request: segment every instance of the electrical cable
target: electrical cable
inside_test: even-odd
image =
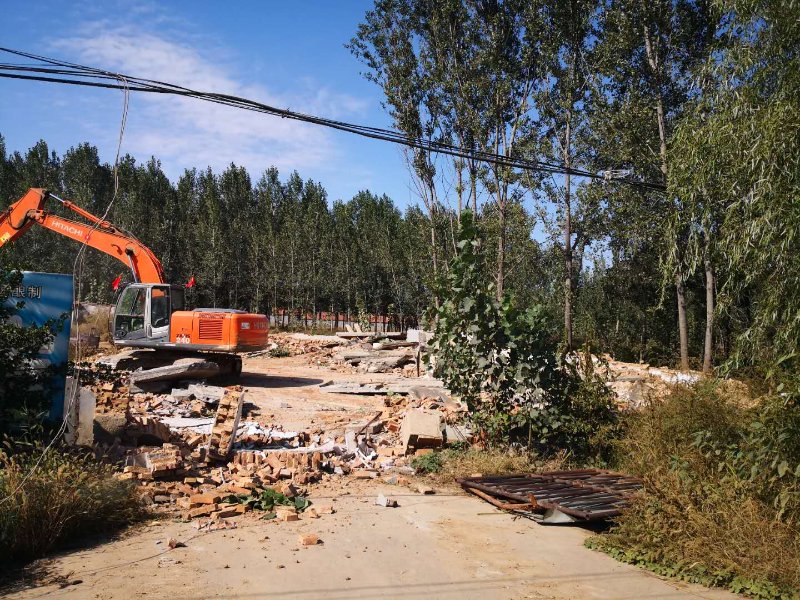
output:
[[[22,65],[10,63],[0,63],[0,77],[31,80],[44,82],[115,89],[126,89],[130,91],[167,94],[193,98],[218,104],[323,126],[373,139],[392,142],[423,151],[448,155],[488,163],[500,167],[564,175],[568,174],[594,180],[618,182],[648,190],[664,191],[664,184],[623,177],[609,178],[607,174],[593,172],[547,161],[504,155],[478,150],[470,150],[442,141],[437,141],[408,135],[399,131],[345,122],[275,107],[252,100],[227,94],[204,92],[165,82],[116,73],[11,49],[0,47],[1,51],[37,61],[42,65]],[[120,85],[120,79],[126,81],[126,85]]]

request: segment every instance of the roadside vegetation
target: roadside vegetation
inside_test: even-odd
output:
[[[653,399],[643,410],[620,413],[602,379],[596,374],[590,353],[559,351],[556,335],[533,312],[519,313],[508,293],[498,298],[485,275],[480,239],[467,210],[462,215],[457,255],[450,264],[447,285],[451,292],[437,309],[431,360],[435,373],[469,405],[469,420],[482,447],[456,447],[416,457],[411,465],[441,482],[478,474],[520,473],[571,466],[602,466],[641,477],[645,490],[609,532],[589,539],[588,546],[664,575],[729,589],[761,598],[789,598],[800,594],[800,409],[792,379],[754,381],[747,391],[711,377],[692,386],[678,386],[665,398]]]
[[[708,381],[691,388],[676,389],[668,398],[626,418],[626,432],[616,443],[617,468],[644,478],[645,490],[609,533],[590,539],[588,546],[605,551],[618,559],[648,568],[658,573],[708,585],[717,585],[760,598],[787,598],[800,596],[800,410],[780,396],[766,395],[749,408],[733,403],[717,382]]]
[[[115,467],[99,462],[87,452],[56,447],[43,455],[41,443],[26,445],[6,443],[0,455],[0,562],[7,564],[11,560],[20,562],[39,557],[65,543],[74,544],[90,535],[111,533],[144,517],[146,512],[134,485],[114,477]]]
[[[90,451],[65,447],[57,435],[58,423],[42,423],[49,410],[50,397],[48,382],[53,374],[48,371],[35,372],[29,368],[29,361],[38,354],[39,348],[50,341],[58,322],[38,327],[21,327],[6,321],[18,308],[17,304],[3,304],[20,281],[20,272],[0,268],[0,432],[2,443],[0,447],[0,564],[37,558],[65,543],[74,543],[87,535],[112,532],[143,517],[146,513],[134,486],[113,476],[115,468],[96,459]],[[55,444],[45,452],[45,447],[55,436]]]

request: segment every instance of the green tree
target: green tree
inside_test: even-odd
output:
[[[708,270],[707,262],[713,251],[725,258],[720,288],[723,309],[739,329],[734,350],[734,366],[781,364],[787,372],[795,371],[800,335],[800,265],[798,254],[800,171],[800,111],[797,100],[800,89],[800,69],[797,58],[800,36],[796,26],[800,13],[797,4],[766,0],[732,0],[715,3],[725,17],[719,30],[719,45],[701,74],[701,96],[680,125],[675,140],[675,160],[670,191],[683,199],[693,225],[694,260],[690,265]],[[710,251],[708,241],[713,235],[719,239]]]
[[[632,169],[636,175],[648,179],[660,178],[666,185],[669,168],[669,140],[677,120],[686,106],[691,90],[691,76],[695,68],[706,58],[715,30],[715,14],[706,2],[662,0],[644,3],[638,0],[607,0],[602,9],[599,21],[599,40],[595,51],[603,84],[594,98],[597,107],[596,122],[604,121],[600,141],[607,149],[598,158],[617,168]],[[672,277],[676,292],[681,368],[689,369],[689,339],[685,285],[686,275],[681,268],[682,261],[678,260]],[[663,215],[681,209],[680,198],[672,202],[657,197],[658,205],[653,203],[655,219],[663,219]],[[679,232],[676,238],[664,241],[666,251],[680,254],[685,243],[686,232]],[[621,145],[622,152],[614,154],[607,151]],[[614,142],[624,136],[628,139],[619,144]]]

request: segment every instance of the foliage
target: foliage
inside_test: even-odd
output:
[[[426,474],[437,473],[442,469],[443,463],[443,457],[441,452],[432,452],[424,455],[414,457],[411,462],[411,466],[417,471]]]
[[[224,502],[228,504],[242,504],[248,506],[254,510],[271,512],[278,506],[289,506],[294,508],[301,512],[307,508],[310,504],[308,500],[301,496],[297,496],[290,498],[279,492],[270,488],[255,490],[249,495],[243,494],[231,495],[224,499]]]
[[[276,347],[269,350],[268,355],[272,358],[281,358],[286,357],[291,355],[290,351],[281,345],[277,345]]]
[[[685,211],[674,219],[692,226],[694,245],[701,245],[703,236],[714,236],[714,248],[724,267],[719,278],[721,312],[734,324],[739,333],[733,340],[731,367],[738,368],[754,364],[777,366],[777,372],[795,372],[800,330],[800,268],[797,261],[799,212],[797,198],[800,193],[800,140],[796,134],[800,125],[800,109],[796,100],[800,91],[800,70],[796,56],[800,35],[795,25],[800,17],[800,6],[778,0],[719,0],[716,5],[725,15],[718,33],[716,48],[698,74],[698,98],[675,134],[676,161],[670,175],[670,193],[685,199]]]
[[[22,272],[0,267],[0,431],[27,419],[25,415],[38,415],[41,411],[45,411],[49,402],[49,383],[53,374],[52,369],[31,369],[32,361],[36,358],[41,347],[51,342],[62,323],[54,321],[47,323],[41,327],[33,326],[22,327],[13,322],[12,318],[18,309],[22,308],[25,302],[19,302],[14,305],[7,303],[13,289],[20,285],[22,278]]]
[[[384,95],[386,111],[396,127],[407,135],[490,153],[557,163],[611,176],[607,182],[571,176],[568,208],[566,178],[411,150],[406,154],[419,207],[365,189],[350,198],[329,198],[322,184],[271,168],[251,175],[235,164],[221,171],[189,169],[170,183],[156,158],[141,163],[124,156],[120,166],[120,193],[110,219],[137,236],[161,257],[170,281],[198,280],[189,294],[189,303],[300,315],[325,310],[356,316],[359,300],[367,313],[387,313],[392,305],[398,317],[416,325],[434,299],[435,284],[455,250],[454,234],[460,209],[470,207],[483,237],[487,280],[495,281],[495,292],[511,291],[521,312],[536,307],[555,337],[566,338],[560,314],[573,313],[574,349],[587,342],[622,359],[673,364],[680,339],[676,330],[678,286],[686,303],[687,352],[693,359],[704,353],[705,323],[710,320],[711,353],[734,369],[771,370],[775,387],[797,388],[798,292],[798,122],[797,3],[769,0],[561,2],[550,0],[467,3],[459,1],[377,0],[364,15],[349,46]],[[102,213],[110,200],[113,173],[92,145],[80,144],[59,155],[42,140],[29,149],[8,152],[0,137],[0,198],[11,203],[29,187],[45,187],[71,198],[94,213]],[[4,258],[21,267],[65,273],[71,269],[74,243],[33,227],[22,242],[3,247]],[[90,300],[111,301],[110,281],[128,270],[109,257],[89,253],[84,284]],[[613,176],[668,183],[668,193],[625,185]]]
[[[187,169],[172,184],[156,158],[141,164],[128,156],[121,158],[119,194],[108,219],[149,246],[163,263],[167,280],[180,284],[195,276],[197,285],[188,291],[187,300],[191,306],[221,306],[265,313],[286,309],[292,316],[325,311],[355,316],[359,298],[368,314],[386,314],[392,304],[397,317],[415,322],[430,301],[431,261],[426,215],[412,206],[404,213],[386,196],[363,191],[348,199],[330,202],[325,189],[317,182],[303,179],[296,171],[283,177],[272,167],[253,181],[243,168],[233,165],[222,171]],[[0,210],[20,198],[29,187],[44,187],[98,215],[104,214],[113,190],[111,165],[101,163],[96,148],[84,143],[59,157],[43,140],[26,152],[7,154],[0,135]],[[78,246],[74,241],[34,226],[19,240],[2,248],[3,261],[30,270],[69,273]],[[119,275],[130,282],[130,269],[107,255],[89,250],[83,277],[84,301],[110,303],[115,299],[110,283]],[[442,227],[438,252],[445,257],[451,243]],[[54,202],[47,209],[59,215],[65,211]]]
[[[111,532],[141,518],[146,514],[135,487],[129,482],[116,480],[113,467],[96,461],[91,456],[55,447],[42,456],[42,445],[37,443],[26,449],[6,443],[6,452],[0,452],[0,499],[3,503],[0,513],[0,561],[29,559],[41,556],[66,541],[90,534]]]
[[[446,449],[412,459],[412,466],[418,471],[441,483],[451,483],[458,478],[469,477],[477,473],[487,475],[533,472],[544,469],[551,470],[562,468],[566,462],[563,455],[558,455],[547,460],[539,460],[531,453],[510,448],[487,449],[483,448],[451,446]]]
[[[760,597],[791,597],[789,590],[800,591],[800,408],[773,397],[763,398],[746,408],[731,402],[726,388],[716,382],[706,382],[693,388],[677,389],[666,400],[628,417],[626,436],[617,443],[619,469],[643,477],[645,490],[609,533],[595,540],[595,545],[621,559],[656,569],[659,573],[678,576],[708,584],[721,585]]]
[[[595,443],[598,433],[615,419],[610,394],[587,365],[582,379],[574,368],[559,358],[540,309],[518,310],[506,293],[499,301],[485,275],[481,245],[471,212],[467,210],[462,213],[459,230],[458,253],[450,264],[447,279],[447,294],[436,311],[434,336],[431,345],[435,375],[442,378],[448,388],[466,402],[472,420],[489,443],[515,441],[549,454],[565,449],[582,458],[597,457],[597,451],[604,445]]]

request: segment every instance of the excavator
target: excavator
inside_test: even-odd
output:
[[[38,225],[113,256],[131,269],[134,282],[124,287],[118,296],[112,326],[114,344],[118,347],[144,348],[173,353],[201,354],[238,376],[241,372],[241,357],[235,353],[265,349],[268,338],[269,323],[267,316],[231,309],[207,308],[186,309],[184,286],[167,284],[161,263],[150,249],[109,222],[97,217],[69,200],[64,200],[42,188],[31,188],[24,196],[0,213],[0,247],[17,239],[32,227]],[[53,199],[86,220],[89,224],[55,215],[46,210],[47,201]]]

